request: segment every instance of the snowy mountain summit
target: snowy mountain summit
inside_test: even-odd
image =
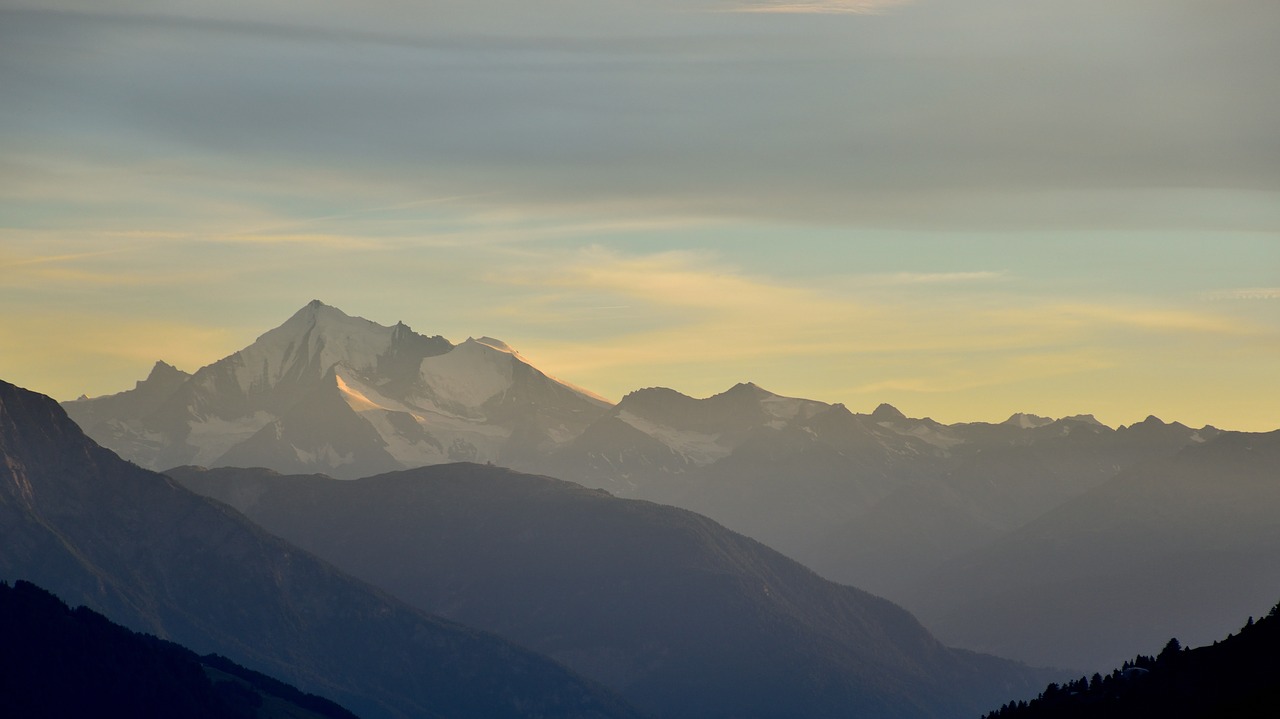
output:
[[[442,337],[420,335],[401,322],[389,328],[314,300],[249,346],[188,376],[160,362],[150,377],[126,393],[65,403],[68,413],[97,441],[146,468],[163,469],[187,463],[209,466],[266,466],[280,471],[319,472],[344,478],[458,460],[506,462],[549,451],[577,434],[610,407],[606,401],[546,376],[499,339],[481,338],[455,345]]]

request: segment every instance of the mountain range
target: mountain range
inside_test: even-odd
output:
[[[633,391],[615,405],[545,375],[497,339],[468,340],[458,345],[414,333],[403,325],[384,327],[314,301],[246,349],[187,375],[161,363],[133,391],[63,404],[89,435],[138,464],[160,470],[180,465],[265,467],[286,474],[320,473],[344,479],[459,460],[488,462],[695,511],[801,561],[825,577],[887,597],[916,613],[950,643],[1037,663],[1084,669],[1113,665],[1126,652],[1172,630],[1194,637],[1214,637],[1280,582],[1280,568],[1245,572],[1250,591],[1205,593],[1202,601],[1180,603],[1171,595],[1142,602],[1117,597],[1104,611],[1116,642],[1088,641],[1097,612],[1049,610],[1069,601],[1083,603],[1113,576],[1137,577],[1130,567],[1178,566],[1164,575],[1204,585],[1226,576],[1221,556],[1197,550],[1174,562],[1167,542],[1142,541],[1110,506],[1095,499],[1145,473],[1184,473],[1172,500],[1150,482],[1151,502],[1189,500],[1175,512],[1191,518],[1199,493],[1214,493],[1221,470],[1212,463],[1184,463],[1185,458],[1208,455],[1225,464],[1243,461],[1244,445],[1267,437],[1149,419],[1126,427],[1109,428],[1087,414],[1056,419],[1017,413],[1004,422],[947,424],[907,416],[887,404],[859,414],[842,405],[778,395],[748,382],[701,400],[658,386]],[[1024,572],[1035,560],[1000,547],[1017,547],[1035,532],[1045,533],[1040,545],[1121,573],[1077,571],[1055,588],[1044,567]],[[1197,538],[1228,554],[1257,557],[1270,540],[1221,512]],[[1052,516],[1069,512],[1092,513],[1112,527],[1105,550]],[[989,598],[1018,618],[1002,629],[980,619]],[[1263,491],[1229,495],[1267,511],[1280,512],[1270,494]],[[1262,485],[1280,484],[1280,473],[1264,464],[1256,469]],[[1141,498],[1125,511],[1141,513]]]

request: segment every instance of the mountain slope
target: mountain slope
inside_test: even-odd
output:
[[[543,452],[575,435],[609,405],[600,399],[545,376],[503,343],[488,338],[470,339],[456,346],[441,337],[420,336],[402,323],[389,328],[314,301],[243,349],[178,380],[166,375],[162,383],[154,376],[127,393],[65,403],[65,410],[96,440],[142,466],[157,470],[190,462],[204,465],[263,464],[287,471],[322,471],[344,477],[455,460],[500,460]]]
[[[130,631],[83,607],[72,610],[53,595],[28,582],[18,581],[12,587],[0,581],[0,692],[7,715],[28,718],[110,715],[115,716],[179,716],[188,719],[285,719],[356,719],[350,712],[330,702],[250,671],[214,655],[202,658],[182,646]]]
[[[347,482],[314,476],[283,476],[264,470],[178,468],[171,475],[194,490],[232,504],[269,529],[423,608],[496,632],[548,654],[617,690],[637,707],[657,717],[968,717],[1008,691],[1019,691],[1040,674],[1001,660],[950,650],[935,641],[905,610],[858,590],[833,584],[770,549],[690,512],[639,501],[623,500],[567,482],[472,464],[434,466]]]
[[[1251,617],[1240,631],[1210,645],[1186,650],[1177,639],[1171,639],[1157,656],[1139,656],[1108,675],[1076,680],[1064,685],[1052,684],[1033,701],[1008,704],[983,719],[1180,719],[1209,719],[1221,716],[1236,719],[1269,719],[1280,714],[1280,636],[1280,604],[1256,624]]]
[[[1034,662],[1051,661],[1089,671],[1119,663],[1136,646],[1153,646],[1173,632],[1191,642],[1202,643],[1227,633],[1240,617],[1280,596],[1280,523],[1280,431],[1266,434],[1228,433],[1170,456],[1137,464],[1095,489],[1064,504],[1027,525],[943,568],[916,588],[915,604],[937,631],[950,640]]]
[[[366,716],[435,717],[632,716],[610,696],[538,656],[483,633],[425,615],[341,573],[307,553],[268,534],[230,508],[190,493],[168,478],[130,464],[88,440],[51,399],[0,382],[0,579],[25,577],[77,604],[84,604],[129,627],[182,643],[201,653],[216,652],[344,703]]]

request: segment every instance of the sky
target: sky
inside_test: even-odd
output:
[[[386,325],[402,320],[423,334],[503,338],[543,371],[612,399],[651,385],[707,397],[741,381],[866,412],[882,402],[941,421],[999,421],[1019,410],[1056,417],[1090,412],[1113,427],[1147,417],[1256,432],[1280,427],[1280,3],[1269,0],[453,0],[0,0],[0,378],[61,399],[129,390],[161,358],[189,372],[244,347],[314,298]]]

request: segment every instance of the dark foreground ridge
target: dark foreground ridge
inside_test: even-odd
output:
[[[1261,621],[1250,620],[1239,632],[1209,646],[1186,650],[1173,638],[1157,656],[1139,656],[1105,677],[1099,674],[1060,685],[1051,683],[1035,701],[1011,703],[987,715],[985,719],[1205,719],[1228,717],[1235,719],[1269,719],[1280,715],[1280,603]]]
[[[27,718],[89,716],[171,716],[189,719],[355,719],[355,715],[335,703],[247,669],[216,655],[201,657],[183,646],[129,630],[84,607],[72,609],[52,594],[26,581],[17,581],[12,587],[0,581],[0,690],[7,716]]]

